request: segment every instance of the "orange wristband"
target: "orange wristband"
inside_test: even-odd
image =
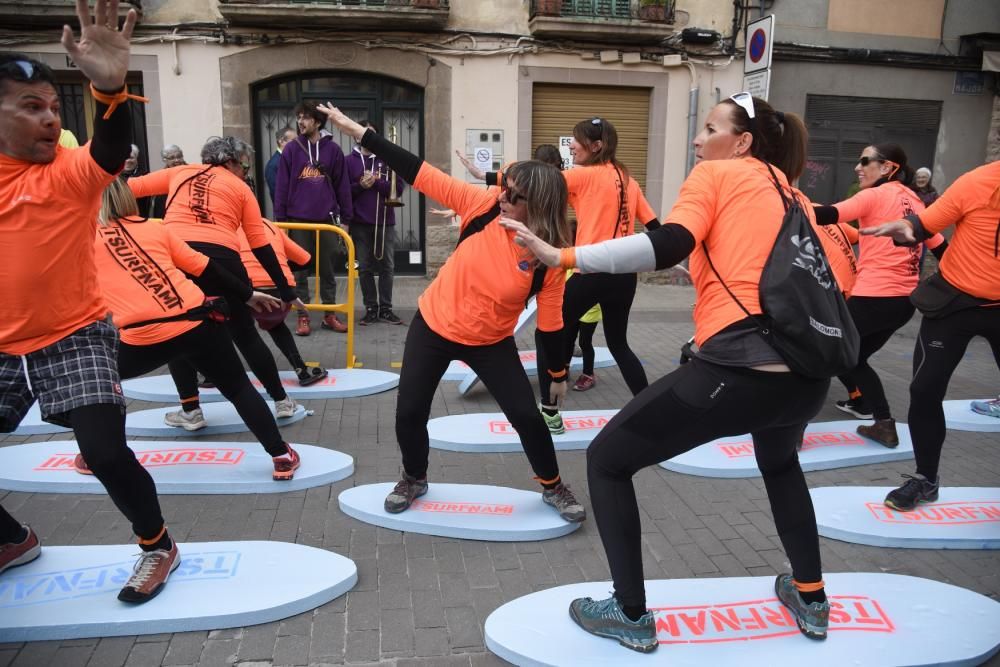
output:
[[[560,253],[560,267],[563,269],[572,269],[576,267],[575,247],[569,247],[567,248],[563,248]]]
[[[133,100],[144,103],[148,103],[148,98],[132,94],[127,92],[127,86],[123,86],[121,90],[114,94],[109,95],[100,91],[91,83],[90,88],[92,97],[98,102],[108,105],[108,109],[102,117],[104,120],[108,120],[119,105],[129,100]]]
[[[559,371],[553,371],[549,370],[547,371],[551,378],[556,379],[560,378],[564,378],[567,374],[567,369],[563,369]]]

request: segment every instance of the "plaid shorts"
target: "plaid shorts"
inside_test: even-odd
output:
[[[115,328],[103,321],[97,321],[48,346],[24,356],[17,356],[0,353],[0,433],[11,432],[17,427],[35,400],[39,400],[42,417],[45,421],[62,426],[69,426],[69,411],[83,406],[108,403],[120,406],[123,412],[125,408],[118,372],[118,334]]]

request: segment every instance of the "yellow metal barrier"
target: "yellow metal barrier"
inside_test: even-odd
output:
[[[355,250],[353,241],[347,232],[332,224],[279,222],[275,225],[281,228],[291,230],[305,230],[315,232],[315,246],[313,254],[316,270],[316,284],[313,293],[313,302],[305,305],[309,310],[327,312],[339,312],[345,314],[347,324],[346,361],[346,368],[354,368],[357,360],[354,354],[355,310],[354,306],[355,296],[355,283],[358,277],[358,273],[355,265]],[[320,232],[332,232],[342,237],[348,254],[347,263],[347,283],[346,290],[347,302],[340,304],[324,304],[319,302],[320,292]]]

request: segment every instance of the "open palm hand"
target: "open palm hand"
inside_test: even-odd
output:
[[[75,41],[72,29],[64,25],[61,43],[81,72],[101,91],[112,92],[120,90],[124,85],[129,63],[130,39],[137,20],[135,9],[130,9],[120,30],[118,26],[118,0],[95,0],[93,17],[89,10],[89,0],[76,0],[76,10],[81,29],[79,41]]]

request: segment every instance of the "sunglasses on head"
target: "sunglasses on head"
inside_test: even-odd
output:
[[[755,112],[752,95],[748,92],[743,91],[732,95],[729,99],[743,109],[747,114],[751,121],[755,119]]]
[[[15,81],[23,82],[27,82],[44,79],[43,70],[34,63],[23,59],[19,59],[3,63],[0,67],[5,71],[10,74]]]
[[[506,173],[502,173],[500,186],[502,192],[506,193],[507,202],[512,205],[517,205],[518,202],[527,198],[524,194],[510,187],[507,178]]]

